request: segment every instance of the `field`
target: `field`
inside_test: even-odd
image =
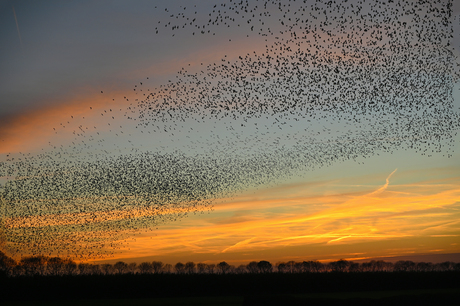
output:
[[[6,306],[75,306],[79,305],[92,306],[122,306],[126,305],[139,306],[166,306],[205,305],[241,306],[246,305],[342,305],[407,305],[407,303],[416,303],[416,305],[460,305],[460,288],[449,289],[400,290],[371,291],[349,292],[312,293],[306,294],[289,294],[285,295],[281,294],[271,295],[263,294],[244,296],[218,296],[151,298],[138,299],[134,298],[126,299],[91,299],[75,300],[7,301],[1,305]]]

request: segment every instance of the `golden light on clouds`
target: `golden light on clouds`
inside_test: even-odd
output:
[[[3,219],[3,224],[5,228],[24,228],[39,227],[58,226],[78,224],[86,224],[120,220],[164,215],[179,214],[191,211],[193,210],[191,208],[181,207],[173,207],[164,205],[157,207],[141,208],[122,210],[98,211],[91,212],[65,213],[42,215],[35,215],[16,217],[7,217]]]
[[[110,97],[99,92],[96,93],[94,89],[82,89],[80,93],[74,97],[70,96],[56,106],[51,103],[49,107],[44,107],[37,109],[33,109],[15,117],[7,125],[0,127],[0,138],[2,141],[0,148],[0,154],[23,152],[32,152],[39,149],[51,149],[48,145],[49,142],[62,144],[66,145],[75,135],[74,131],[78,131],[78,127],[84,125],[97,126],[97,131],[102,132],[108,130],[107,124],[102,125],[100,112],[110,107],[115,108],[118,106],[126,107],[126,101],[113,101],[111,97],[120,97],[127,92],[117,92],[111,91]],[[97,133],[94,131],[87,131],[90,132]]]
[[[355,246],[361,250],[363,245],[370,244],[364,252],[358,252],[363,259],[367,255],[392,256],[410,253],[424,253],[440,251],[437,241],[456,241],[460,235],[460,177],[446,178],[444,182],[418,182],[410,184],[396,185],[391,184],[391,177],[395,175],[395,171],[386,178],[386,183],[380,186],[350,187],[347,192],[324,196],[310,188],[303,188],[302,184],[279,187],[274,191],[266,190],[250,195],[243,195],[220,205],[216,205],[213,214],[192,216],[183,220],[179,224],[167,225],[153,232],[140,235],[135,242],[130,242],[121,258],[131,258],[151,256],[158,256],[166,261],[180,254],[184,257],[191,256],[203,261],[226,257],[235,261],[244,261],[253,254],[263,253],[276,255],[283,249],[290,247],[304,248],[306,257],[310,256],[309,249],[316,247],[333,247],[339,258],[346,257]],[[399,245],[398,241],[418,241],[426,239],[426,244],[409,250],[403,247],[394,248],[389,246]],[[273,195],[279,193],[284,188],[296,196],[292,198],[281,197],[276,200]],[[454,243],[447,248],[442,248],[443,252],[459,252],[460,248]],[[316,258],[320,259],[332,255],[325,253],[316,253]],[[334,189],[338,182],[331,182],[326,188]],[[377,252],[376,245],[382,247]]]

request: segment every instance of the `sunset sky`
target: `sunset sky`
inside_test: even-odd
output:
[[[439,16],[448,18],[448,24],[430,30],[436,33],[454,29],[448,44],[427,33],[424,47],[413,50],[406,61],[417,66],[408,78],[416,83],[392,94],[374,89],[375,80],[368,81],[375,95],[363,98],[344,96],[348,103],[340,117],[328,107],[336,89],[336,83],[319,94],[317,112],[299,119],[295,106],[281,116],[265,113],[258,117],[247,111],[234,116],[216,117],[211,108],[195,109],[201,105],[210,105],[225,112],[222,100],[233,94],[246,99],[258,88],[279,95],[266,101],[276,104],[296,88],[296,79],[277,78],[285,87],[268,78],[266,84],[236,87],[238,80],[226,86],[227,74],[249,80],[266,72],[248,72],[242,58],[266,54],[271,45],[278,47],[295,46],[292,34],[297,24],[286,30],[294,11],[303,5],[303,1],[281,1],[292,6],[279,10],[279,1],[247,1],[255,16],[243,8],[237,13],[239,1],[163,1],[154,1],[1,1],[0,6],[0,178],[2,197],[2,247],[17,257],[31,254],[79,256],[78,239],[89,235],[108,242],[103,249],[83,256],[81,260],[161,261],[172,264],[180,261],[245,263],[255,260],[286,261],[388,258],[406,256],[450,254],[460,262],[460,138],[458,134],[460,101],[457,61],[445,62],[424,56],[431,44],[460,56],[460,4],[454,0],[449,17],[446,0],[437,4]],[[195,203],[178,192],[182,202],[149,203],[127,195],[119,205],[117,195],[96,193],[102,176],[65,176],[69,165],[95,165],[121,175],[129,160],[146,161],[149,153],[156,154],[170,181],[181,180],[182,170],[189,174],[205,168],[219,178],[190,179],[192,191],[208,184],[211,196]],[[394,14],[395,10],[410,11],[417,1],[407,1],[407,7],[400,7],[401,1],[348,1],[347,6],[327,7],[327,1],[306,1],[307,10],[323,5],[334,36],[345,40],[334,26],[351,5],[362,8],[361,15],[380,5],[381,16],[370,17],[368,23],[385,21],[384,15],[416,27],[417,22]],[[37,198],[27,198],[13,191],[22,182],[30,182],[29,188],[37,177],[59,177],[53,171],[58,171],[76,186],[72,194],[91,192],[90,202],[66,205],[66,197],[53,189],[45,194],[30,189],[25,193],[44,197],[56,206],[36,204]],[[356,48],[355,55],[343,54],[342,60],[365,77],[378,64],[355,60],[379,48],[359,42],[367,34],[366,25],[348,28]],[[423,105],[433,118],[447,106],[454,124],[432,122],[428,129],[434,138],[423,139],[423,123],[411,131],[405,124],[421,121],[416,105]],[[309,25],[312,29],[307,38],[324,55],[344,47],[313,36],[321,34],[321,21],[310,16],[296,33]],[[398,106],[386,107],[385,97],[412,99],[413,113],[408,107],[391,114],[375,109],[362,113],[352,107],[361,103],[382,103],[384,110],[398,110]],[[388,51],[379,57],[389,60],[374,70],[393,71],[400,51]],[[218,74],[219,89],[200,92],[207,72]],[[52,160],[52,166],[40,172],[33,170],[41,160]],[[351,95],[364,88],[354,83],[346,91]],[[299,44],[299,50],[310,55],[314,53],[306,44]],[[221,73],[211,69],[223,63],[229,70]],[[429,84],[439,74],[439,88],[417,83]],[[184,90],[171,94],[172,84],[183,86]],[[413,132],[415,145],[411,149],[406,140]],[[207,19],[220,20],[217,16],[228,16],[210,27]],[[161,117],[152,112],[164,101]],[[285,48],[284,56],[293,64],[289,48]],[[68,234],[74,224],[87,226]],[[333,75],[336,64],[325,63]],[[428,106],[432,101],[444,105],[439,108]],[[114,219],[120,227],[104,224]],[[172,109],[173,101],[186,106]],[[87,208],[78,211],[73,208],[80,204]],[[141,221],[155,215],[154,222]],[[383,41],[392,44],[392,39],[384,36]],[[150,109],[141,101],[152,101]],[[142,168],[131,173],[146,173]],[[305,65],[297,69],[313,69]]]

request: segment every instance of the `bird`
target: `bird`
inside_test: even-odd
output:
[[[448,94],[452,88],[452,77],[445,71],[453,56],[446,47],[451,24],[443,19],[450,12],[438,13],[433,2],[381,1],[300,1],[263,0],[229,1],[209,5],[198,3],[204,13],[197,14],[197,7],[151,9],[158,17],[158,27],[150,29],[156,39],[167,36],[172,39],[205,37],[224,41],[229,51],[223,52],[218,60],[210,59],[183,65],[172,80],[152,86],[148,76],[135,83],[131,92],[102,110],[96,124],[89,129],[82,119],[90,114],[69,114],[72,119],[64,126],[52,128],[59,136],[38,154],[17,153],[0,163],[0,173],[8,173],[9,180],[1,186],[8,222],[1,225],[7,239],[6,245],[17,254],[71,254],[83,260],[111,255],[128,242],[131,235],[186,218],[189,212],[211,212],[220,199],[237,195],[249,189],[273,185],[322,167],[330,167],[346,161],[365,163],[368,157],[398,150],[408,150],[427,157],[437,153],[451,157],[454,148],[451,141],[460,124],[459,116]],[[240,51],[237,44],[248,38],[264,41],[250,52]],[[240,28],[241,37],[229,36],[227,28]],[[416,21],[407,21],[407,14]]]

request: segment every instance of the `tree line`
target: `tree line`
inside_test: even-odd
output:
[[[405,261],[401,260],[394,263],[381,260],[373,260],[368,262],[358,263],[342,259],[327,263],[316,261],[297,261],[279,262],[274,265],[267,261],[253,261],[245,265],[233,266],[224,261],[217,264],[198,263],[190,262],[183,263],[179,262],[174,265],[161,263],[161,261],[143,262],[139,264],[120,261],[113,264],[107,263],[103,264],[77,263],[69,258],[41,256],[26,256],[17,261],[0,251],[0,274],[7,276],[15,276],[52,275],[56,276],[69,275],[108,275],[131,274],[254,274],[277,273],[319,273],[348,272],[352,273],[361,272],[435,272],[460,271],[460,264],[449,261],[438,263]]]

